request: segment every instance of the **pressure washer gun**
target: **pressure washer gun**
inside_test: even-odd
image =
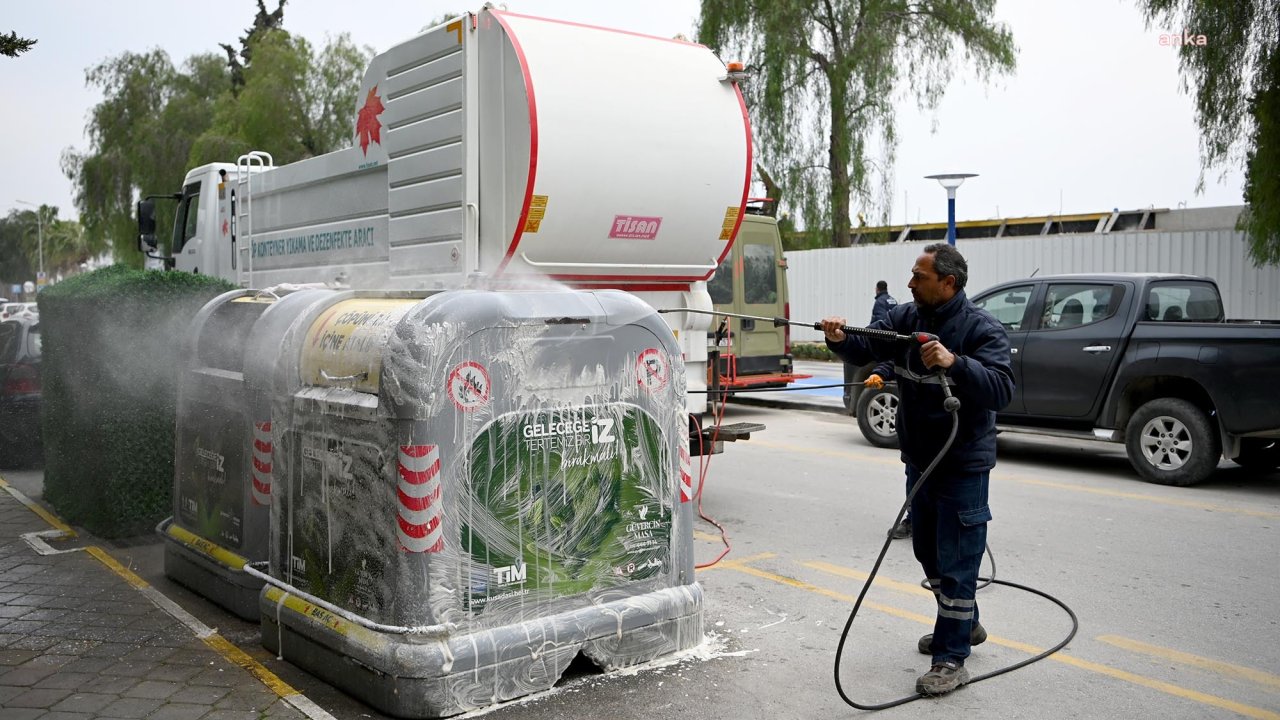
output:
[[[842,325],[840,329],[847,334],[854,334],[889,341],[913,343],[918,349],[929,342],[939,340],[937,335],[924,332],[916,332],[909,334],[901,334],[888,330]],[[658,313],[671,313],[686,312],[716,316],[741,318],[772,323],[776,327],[790,325],[824,331],[820,322],[806,323],[779,317],[772,318],[727,312],[690,309],[659,309]],[[944,408],[947,412],[954,413],[960,408],[960,400],[953,396],[945,374],[945,368],[938,367],[935,371],[944,393]]]

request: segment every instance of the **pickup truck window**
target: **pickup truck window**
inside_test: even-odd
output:
[[[1108,284],[1073,284],[1050,284],[1047,290],[1042,312],[1040,329],[1049,329],[1079,327],[1101,321],[1115,314],[1118,305],[1123,296],[1123,286]]]
[[[990,313],[1004,326],[1007,331],[1018,331],[1022,329],[1026,309],[1034,288],[1033,284],[1011,288],[976,300],[974,304]]]
[[[1190,321],[1203,322],[1219,322],[1223,317],[1220,295],[1213,286],[1202,282],[1178,281],[1154,284],[1149,288],[1144,320],[1164,322]]]

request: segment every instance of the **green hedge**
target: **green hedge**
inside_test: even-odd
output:
[[[118,265],[70,278],[41,292],[43,419],[45,458],[44,497],[66,519],[102,537],[117,538],[146,533],[171,512],[178,357],[191,317],[209,300],[234,286],[221,279],[179,272],[141,271]]]
[[[823,343],[792,343],[792,354],[794,359],[831,361],[842,361],[827,346],[824,341]]]

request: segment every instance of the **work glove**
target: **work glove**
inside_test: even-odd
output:
[[[868,389],[878,390],[883,389],[885,384],[883,378],[877,374],[871,374],[864,382],[864,387]]]

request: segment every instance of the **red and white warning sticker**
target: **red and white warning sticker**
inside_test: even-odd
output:
[[[650,393],[656,392],[664,388],[669,380],[670,370],[666,356],[655,348],[649,348],[640,353],[637,359],[636,369],[638,382],[640,386]]]
[[[459,410],[471,411],[488,404],[490,397],[490,377],[484,366],[474,361],[469,361],[458,364],[452,371],[449,376],[447,385],[450,398]]]

